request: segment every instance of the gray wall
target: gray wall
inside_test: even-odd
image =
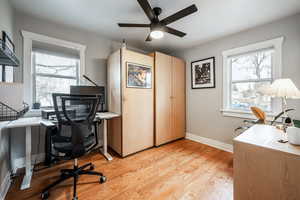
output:
[[[106,66],[107,58],[111,52],[121,47],[121,43],[110,40],[98,35],[69,27],[40,19],[20,13],[17,13],[15,17],[16,21],[14,30],[15,42],[17,49],[17,54],[22,62],[23,50],[23,42],[21,34],[21,30],[23,30],[69,41],[82,44],[87,46],[86,55],[86,75],[95,80],[97,84],[106,86]],[[12,159],[24,157],[25,139],[24,129],[20,128],[21,129],[14,129],[12,136]],[[44,128],[35,127],[33,131],[32,148],[33,154],[38,154],[44,152]],[[31,67],[21,65],[21,67],[15,70],[14,79],[18,82],[23,82],[23,67]],[[128,46],[128,48],[136,50],[136,48]],[[145,52],[144,50],[140,50],[141,52]],[[98,134],[102,135],[102,131]]]
[[[281,36],[285,36],[285,41],[283,47],[283,77],[290,77],[300,90],[300,14],[298,14],[272,23],[261,26],[207,43],[191,48],[178,51],[174,53],[181,57],[186,59],[187,63],[186,67],[187,81],[187,132],[201,136],[217,140],[226,143],[232,143],[232,140],[235,135],[233,130],[241,124],[242,119],[227,117],[223,117],[220,111],[222,107],[222,70],[222,51],[233,48],[274,38]],[[206,58],[216,56],[216,89],[191,89],[191,76],[190,65],[192,61]],[[300,100],[291,100],[287,103],[292,107],[297,109],[297,113],[292,114],[298,119],[300,119]]]
[[[4,30],[8,33],[11,38],[13,35],[13,25],[14,19],[13,14],[13,10],[8,1],[9,0],[0,0],[0,31]],[[7,174],[9,170],[9,159],[8,138],[8,131],[4,131],[0,132],[0,185]],[[2,39],[2,35],[0,35],[1,37]],[[0,95],[4,95],[2,94],[0,94]]]

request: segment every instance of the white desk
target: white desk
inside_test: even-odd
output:
[[[21,186],[21,190],[27,189],[31,187],[30,186],[32,175],[32,171],[33,167],[31,163],[31,127],[35,126],[39,126],[43,124],[47,126],[51,126],[55,125],[50,121],[44,120],[39,117],[33,117],[31,118],[21,118],[17,120],[9,122],[5,123],[7,124],[2,128],[6,128],[8,129],[24,127],[26,128],[25,147],[25,175],[22,182]]]
[[[31,163],[31,127],[43,125],[46,126],[55,126],[55,124],[48,120],[45,120],[40,117],[29,117],[27,118],[21,118],[17,120],[9,122],[3,122],[2,121],[0,130],[5,129],[20,128],[25,127],[26,131],[25,144],[25,175],[22,182],[21,186],[21,190],[27,189],[31,187],[30,186],[32,175],[32,171],[33,167]],[[119,115],[114,113],[110,113],[109,112],[105,113],[97,113],[96,115],[96,119],[98,120],[102,120],[104,121],[103,142],[103,147],[101,150],[102,153],[107,160],[111,161],[112,159],[111,155],[107,152],[107,120],[116,117],[121,116]]]
[[[104,155],[107,160],[111,161],[113,159],[111,155],[108,153],[107,148],[107,120],[117,117],[121,116],[120,115],[115,113],[107,112],[103,112],[105,113],[97,113],[96,115],[96,119],[98,119],[103,120],[104,124],[103,133],[103,148],[101,150],[102,154]]]

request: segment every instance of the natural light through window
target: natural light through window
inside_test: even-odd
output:
[[[223,107],[221,110],[224,116],[228,116],[246,118],[253,117],[250,110],[251,107],[258,107],[267,113],[268,116],[272,116],[281,110],[281,104],[280,100],[272,98],[261,93],[261,89],[271,84],[273,80],[275,80],[281,77],[282,59],[282,45],[285,38],[282,37],[273,39],[223,51]]]
[[[242,55],[235,57],[230,58],[232,77],[231,84],[231,92],[230,107],[233,109],[246,110],[250,110],[250,107],[254,106],[259,107],[264,110],[270,112],[272,108],[271,102],[271,98],[267,96],[262,95],[259,91],[260,88],[267,85],[270,85],[272,81],[272,63],[273,50],[264,50],[256,52]]]
[[[34,102],[40,102],[42,107],[48,107],[52,106],[52,93],[69,93],[70,87],[72,85],[77,85],[79,82],[79,59],[66,57],[53,53],[37,52],[33,52],[34,76],[34,81],[33,96]]]

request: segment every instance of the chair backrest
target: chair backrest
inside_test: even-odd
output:
[[[95,137],[95,133],[93,133],[93,129],[95,116],[99,105],[100,97],[93,95],[78,95],[70,94],[52,93],[53,103],[58,123],[58,133],[61,134],[63,127],[64,130],[69,129],[71,136],[70,136],[72,148],[71,157],[78,157],[84,155],[89,149],[91,145],[86,146],[86,138],[91,138],[88,136]]]

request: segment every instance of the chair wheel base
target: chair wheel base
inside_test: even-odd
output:
[[[95,168],[96,167],[92,164],[90,167],[90,170],[94,170]]]
[[[49,192],[43,192],[41,195],[41,199],[43,200],[47,200],[49,198],[50,194]]]
[[[99,182],[101,184],[105,183],[107,179],[105,176],[101,176]]]

